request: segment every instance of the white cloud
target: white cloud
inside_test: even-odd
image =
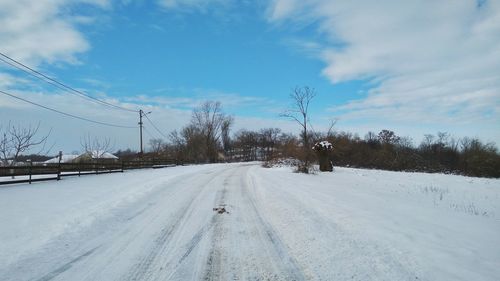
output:
[[[257,107],[257,108],[274,105],[276,103],[271,99],[262,97],[248,96],[244,96],[239,94],[210,89],[203,89],[199,88],[187,89],[183,88],[177,89],[160,89],[158,95],[140,95],[124,98],[125,101],[142,104],[153,104],[170,108],[177,108],[192,109],[198,106],[203,102],[209,100],[220,101],[225,108],[230,108],[234,110],[239,108],[250,107]]]
[[[203,12],[208,8],[208,6],[216,4],[217,5],[225,5],[229,4],[229,0],[158,0],[159,5],[164,8],[170,10],[174,9],[187,10],[195,10]]]
[[[15,58],[30,64],[37,64],[41,62],[46,62],[50,63],[59,62],[75,63],[78,62],[76,55],[87,51],[90,47],[89,43],[81,32],[79,32],[75,24],[82,21],[82,17],[77,15],[71,16],[67,11],[71,5],[82,3],[88,4],[100,8],[108,8],[111,3],[107,0],[81,0],[77,1],[61,0],[40,0],[36,1],[24,0],[0,0],[0,33],[1,51]],[[86,22],[88,22],[88,17],[84,17]]]
[[[10,120],[17,124],[24,126],[40,123],[40,132],[52,131],[49,142],[55,144],[53,153],[62,150],[69,152],[79,149],[80,138],[89,133],[98,137],[110,137],[115,144],[115,149],[124,149],[129,148],[138,150],[139,142],[139,129],[133,129],[109,127],[95,124],[65,116],[40,108],[4,95],[0,94],[0,127]],[[200,94],[187,97],[149,96],[142,95],[128,97],[121,100],[115,99],[102,93],[98,96],[101,100],[130,109],[142,108],[146,112],[152,111],[150,118],[164,135],[168,135],[171,131],[180,129],[190,122],[192,109],[206,100],[211,98],[221,101],[226,113],[228,108],[240,108],[263,102],[260,98],[249,97],[212,90],[206,90],[196,89]],[[49,94],[44,91],[8,89],[7,92],[29,100],[64,112],[102,122],[127,126],[137,126],[138,120],[138,113],[118,110],[88,102],[76,96],[59,92]],[[287,131],[294,131],[295,124],[279,118],[255,118],[236,115],[234,131],[242,129],[258,129],[266,127],[279,127]],[[144,121],[145,130],[144,141],[147,145],[149,138],[163,138],[145,118]],[[0,86],[3,82],[9,83],[10,79],[0,75]],[[207,95],[201,95],[202,91]]]
[[[95,124],[65,116],[25,103],[4,95],[0,95],[0,127],[10,120],[15,123],[24,126],[40,123],[42,133],[52,131],[49,141],[50,144],[55,143],[54,152],[61,150],[68,152],[79,149],[80,138],[89,133],[98,137],[110,137],[115,144],[116,149],[130,148],[138,151],[139,135],[139,129],[132,129],[111,127]],[[41,92],[11,90],[7,91],[17,96],[64,112],[102,122],[127,126],[138,126],[138,114],[114,109],[90,103],[78,97],[64,93],[56,93],[48,94]],[[150,118],[154,121],[156,126],[166,134],[171,130],[179,128],[188,122],[190,117],[190,111],[140,104],[144,111],[152,111]],[[137,104],[122,102],[105,95],[101,95],[101,99],[114,104],[133,109],[140,108]],[[155,137],[159,136],[148,121],[144,120],[146,129]],[[149,137],[145,136],[146,144]]]
[[[483,1],[481,5],[474,1],[424,1],[420,0],[398,1],[393,0],[369,1],[316,0],[312,1],[276,0],[269,6],[268,17],[271,22],[278,23],[308,20],[318,26],[317,30],[329,43],[319,51],[321,59],[327,64],[322,73],[334,83],[359,79],[370,79],[374,84],[367,97],[360,99],[353,97],[353,101],[334,109],[348,119],[378,120],[387,123],[404,122],[412,127],[417,122],[432,125],[460,125],[475,130],[477,126],[484,126],[483,133],[492,128],[500,128],[500,106],[500,29],[500,1]],[[497,132],[494,138],[500,140]]]
[[[95,5],[101,8],[103,8],[107,9],[111,7],[111,0],[79,0],[80,2],[92,5]]]
[[[281,20],[285,18],[289,17],[295,13],[303,4],[301,2],[303,1],[295,0],[280,0],[276,1],[272,1],[272,3],[269,7],[267,13],[268,13],[268,17],[272,20]]]

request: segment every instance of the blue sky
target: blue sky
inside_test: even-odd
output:
[[[296,125],[277,116],[291,103],[288,97],[293,87],[307,85],[316,89],[317,96],[312,104],[312,124],[320,131],[334,118],[338,119],[337,130],[346,130],[363,135],[367,132],[388,129],[419,142],[425,133],[448,132],[456,137],[475,136],[487,141],[500,142],[500,53],[500,5],[494,1],[441,1],[406,1],[402,3],[385,0],[375,5],[370,1],[357,2],[329,0],[302,1],[294,0],[255,1],[201,0],[116,1],[107,0],[52,1],[0,0],[0,51],[91,95],[128,108],[152,110],[151,118],[165,134],[186,124],[193,107],[205,100],[221,100],[226,112],[235,116],[235,130],[246,128],[279,127],[286,131],[297,131]],[[44,131],[52,128],[51,139],[60,150],[79,150],[81,136],[89,133],[101,137],[108,136],[115,140],[116,148],[137,147],[137,130],[101,128],[39,109],[0,95],[0,119],[22,124],[40,123]],[[117,111],[91,103],[48,86],[4,65],[0,65],[0,89],[33,101],[81,116],[120,124],[133,125],[138,121],[134,113]],[[149,126],[148,137],[159,137],[157,133]]]
[[[259,11],[259,5],[251,4],[228,8],[217,6],[213,9],[227,9],[222,12],[209,9],[205,11],[185,11],[157,9],[154,3],[143,3],[132,6],[120,7],[107,13],[109,17],[102,28],[89,30],[92,47],[82,58],[84,65],[71,74],[72,83],[79,83],[78,78],[84,77],[101,81],[110,87],[106,93],[112,96],[132,96],[136,95],[177,97],[196,96],[203,97],[225,93],[265,99],[279,103],[286,103],[291,89],[296,86],[309,85],[316,88],[319,95],[324,97],[323,104],[313,104],[318,110],[327,105],[336,105],[344,103],[358,93],[363,84],[358,81],[350,81],[334,85],[320,73],[325,63],[311,57],[307,52],[292,42],[301,36],[315,36],[315,29],[307,26],[300,29],[268,24],[263,13]],[[235,109],[227,108],[231,113],[246,115],[264,114],[268,117],[275,117],[276,113],[270,112],[264,107],[255,107],[249,108],[243,107]],[[66,75],[63,70],[56,75]],[[334,96],[327,94],[332,92],[338,93]]]

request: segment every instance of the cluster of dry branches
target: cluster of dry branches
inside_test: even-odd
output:
[[[30,125],[27,127],[22,127],[19,125],[12,125],[10,121],[5,128],[0,126],[0,159],[3,166],[11,166],[15,165],[20,155],[25,152],[30,151],[36,147],[41,146],[40,150],[32,153],[39,154],[44,151],[46,142],[50,134],[50,130],[46,135],[38,136],[40,126],[40,122],[35,126]]]
[[[108,138],[100,139],[96,137],[93,137],[89,134],[85,135],[87,136],[82,137],[80,141],[83,151],[93,159],[98,159],[102,158],[103,155],[109,151],[110,153],[114,146],[111,144],[111,140]]]

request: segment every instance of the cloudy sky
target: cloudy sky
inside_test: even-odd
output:
[[[294,133],[297,126],[277,116],[290,104],[289,95],[294,87],[307,85],[316,89],[317,95],[313,103],[311,121],[316,130],[324,129],[333,118],[338,119],[336,128],[364,135],[367,131],[394,130],[398,135],[411,137],[417,144],[426,133],[447,132],[457,137],[470,136],[500,144],[500,1],[479,0],[383,0],[379,1],[297,0],[149,0],[0,0],[0,52],[91,96],[126,109],[152,111],[149,116],[160,132],[146,120],[146,140],[180,128],[188,122],[192,108],[205,100],[221,100],[226,112],[235,116],[235,130],[246,128],[278,127]],[[138,149],[138,129],[103,126],[72,118],[37,107],[0,93],[0,126],[9,122],[25,126],[40,123],[42,132],[52,130],[50,142],[55,144],[54,149],[69,152],[80,149],[80,139],[87,134],[112,138],[116,148]],[[101,105],[38,80],[0,61],[0,90],[10,94],[57,110],[100,122],[137,127],[138,113]]]

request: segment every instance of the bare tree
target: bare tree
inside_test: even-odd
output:
[[[199,130],[204,139],[204,144],[206,160],[210,162],[217,162],[218,147],[220,143],[220,139],[223,132],[222,129],[224,125],[228,131],[232,123],[232,119],[230,116],[226,116],[222,111],[221,103],[217,101],[208,101],[193,110],[191,124]]]
[[[96,137],[92,137],[89,133],[86,136],[82,137],[80,142],[83,150],[90,158],[90,160],[98,160],[104,156],[105,154],[110,152],[114,149],[110,139],[106,138],[100,139]]]
[[[222,140],[222,146],[225,154],[228,155],[231,150],[231,139],[229,133],[234,120],[231,116],[228,116],[223,120],[221,128]]]
[[[165,144],[163,140],[159,138],[154,138],[149,140],[149,145],[151,149],[152,152],[156,154],[159,154],[162,150],[163,149]]]
[[[335,119],[330,120],[329,128],[328,128],[326,136],[328,138],[332,138],[334,135],[334,130],[333,130],[335,126],[338,121],[338,118],[333,118]]]
[[[308,173],[310,165],[311,159],[311,148],[308,134],[309,112],[308,112],[310,103],[315,96],[315,92],[314,88],[310,88],[306,86],[302,88],[296,87],[293,92],[290,96],[293,102],[292,106],[279,116],[293,120],[298,123],[301,127],[301,137],[303,144],[303,155],[301,160],[303,165],[302,167],[298,167],[300,172]]]
[[[393,145],[399,142],[400,138],[392,131],[384,129],[380,133],[379,131],[378,137],[379,141],[383,144],[389,144]]]
[[[260,130],[261,146],[262,148],[265,152],[265,159],[266,161],[270,161],[274,156],[276,147],[278,145],[278,141],[279,135],[282,131],[278,128],[266,128]]]
[[[184,161],[188,160],[185,152],[186,152],[186,142],[182,135],[176,130],[175,130],[170,133],[168,137],[169,141],[166,147],[169,153],[170,153],[181,163],[186,162]]]
[[[7,166],[13,166],[17,161],[19,156],[23,153],[41,145],[42,147],[39,152],[34,154],[40,154],[44,149],[47,139],[50,134],[50,132],[38,138],[37,136],[39,131],[40,123],[35,126],[22,127],[13,125],[10,122],[4,130],[1,126],[0,129],[0,154],[2,165]]]
[[[170,141],[173,145],[181,147],[181,146],[185,145],[185,142],[183,138],[176,129],[169,134],[169,139]]]
[[[206,161],[206,156],[205,158],[206,150],[204,145],[205,138],[200,129],[195,126],[191,124],[182,129],[181,133],[180,133],[183,146],[182,147],[183,154],[185,159],[189,161],[193,161],[197,163]]]
[[[234,144],[238,159],[244,161],[254,161],[259,159],[259,153],[258,153],[260,145],[259,143],[260,135],[258,132],[247,130],[240,130],[235,134],[234,139],[235,137]]]

